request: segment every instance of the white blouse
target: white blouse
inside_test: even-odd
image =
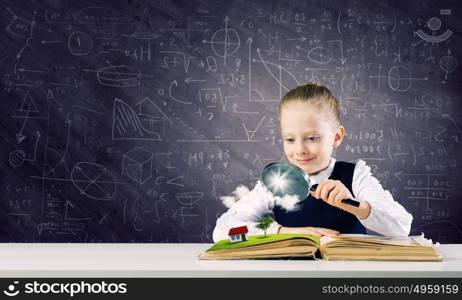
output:
[[[395,201],[389,191],[383,189],[380,183],[372,174],[368,165],[362,160],[358,160],[355,167],[352,183],[353,194],[355,198],[368,201],[371,207],[370,215],[365,219],[358,219],[364,227],[371,231],[387,236],[405,236],[409,235],[413,218],[402,205]],[[247,225],[250,235],[264,234],[262,230],[255,227],[260,217],[268,215],[273,216],[273,208],[275,203],[275,199],[271,193],[264,187],[263,183],[259,180],[253,189],[230,207],[229,210],[219,217],[213,232],[213,238],[214,242],[224,239],[228,239],[229,228]],[[328,179],[332,172],[336,161],[335,158],[331,158],[328,168],[315,175],[310,176],[310,180],[315,184],[322,182]],[[276,233],[281,225],[275,222],[267,229],[267,234]]]

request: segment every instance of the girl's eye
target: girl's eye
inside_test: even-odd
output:
[[[320,138],[316,136],[310,136],[312,137],[308,137],[307,140],[311,141],[315,141]]]
[[[291,138],[286,138],[285,141],[289,143],[291,143],[295,141],[295,139]]]

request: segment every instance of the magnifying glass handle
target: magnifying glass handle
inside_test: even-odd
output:
[[[347,204],[357,207],[361,206],[360,205],[360,202],[355,200],[349,199],[345,199],[340,202]]]

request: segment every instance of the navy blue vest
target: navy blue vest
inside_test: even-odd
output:
[[[281,225],[287,227],[303,227],[307,226],[314,227],[321,227],[336,230],[342,233],[358,233],[365,234],[366,230],[355,215],[349,213],[328,204],[321,199],[317,199],[310,195],[306,199],[298,204],[299,208],[298,210],[288,212],[279,205],[275,205],[273,210],[276,221]],[[352,183],[355,164],[346,162],[336,161],[333,171],[329,179],[339,180],[348,188],[352,195],[354,195],[352,191]]]

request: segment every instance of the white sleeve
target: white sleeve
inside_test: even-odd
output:
[[[358,199],[368,201],[371,207],[370,215],[364,219],[359,219],[363,226],[370,230],[386,236],[407,236],[409,235],[413,218],[400,203],[394,200],[390,192],[384,189],[376,178],[371,173],[370,168],[363,160],[359,160],[356,165],[353,178],[352,187],[354,195]]]
[[[249,231],[248,234],[251,235],[264,234],[263,230],[259,229],[255,227],[259,219],[263,216],[273,216],[273,209],[275,201],[273,195],[263,185],[261,181],[258,181],[252,191],[251,191],[236,202],[222,215],[218,218],[213,233],[213,240],[215,243],[221,240],[229,238],[228,233],[232,227],[247,226]],[[280,225],[275,222],[266,230],[267,234],[277,233]]]

